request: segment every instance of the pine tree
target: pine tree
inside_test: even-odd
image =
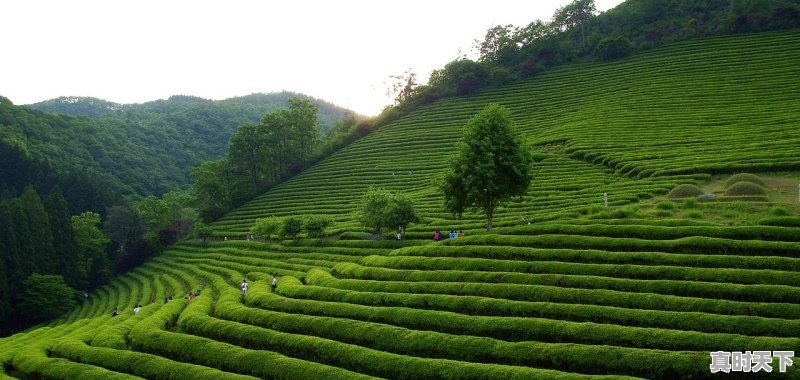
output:
[[[57,263],[54,257],[53,238],[47,214],[38,194],[32,186],[28,186],[19,198],[19,201],[27,217],[27,223],[30,234],[31,257],[33,264],[33,271],[42,274],[51,274],[56,272],[56,267]]]
[[[48,218],[53,240],[53,244],[55,256],[55,260],[57,264],[57,273],[62,275],[67,283],[72,287],[78,289],[82,289],[86,287],[85,278],[85,274],[80,271],[78,252],[75,242],[71,218],[67,204],[57,185],[50,192],[44,202],[45,208],[48,214]]]

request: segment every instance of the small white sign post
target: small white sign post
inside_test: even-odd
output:
[[[607,209],[608,207],[608,193],[604,193],[604,205]],[[800,189],[800,186],[799,187]]]

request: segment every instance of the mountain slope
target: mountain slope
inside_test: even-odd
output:
[[[287,107],[289,98],[302,95],[285,92],[273,94],[256,94],[219,101],[183,96],[135,105],[119,105],[92,98],[63,98],[28,106],[16,106],[4,101],[0,109],[3,139],[23,142],[32,159],[39,162],[48,161],[53,169],[61,173],[87,171],[100,178],[112,189],[123,194],[159,195],[167,191],[185,188],[190,183],[189,170],[205,161],[218,159],[225,153],[228,139],[239,126],[245,123],[256,123],[268,112],[281,107]],[[328,127],[349,112],[326,102],[312,99],[320,104],[319,121]],[[72,117],[36,111],[31,108],[84,116]]]

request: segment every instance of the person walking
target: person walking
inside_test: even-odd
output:
[[[243,295],[245,295],[248,289],[248,284],[246,280],[243,280],[242,284],[241,282],[241,290]]]
[[[272,279],[271,286],[273,292],[276,290],[278,281],[277,276],[277,274],[274,274]]]

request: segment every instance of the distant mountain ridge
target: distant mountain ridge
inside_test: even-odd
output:
[[[270,93],[255,93],[248,95],[233,97],[221,100],[213,100],[195,96],[185,95],[174,95],[167,98],[140,103],[122,104],[94,97],[72,96],[63,96],[23,106],[41,111],[76,117],[99,117],[118,112],[143,110],[158,111],[161,106],[169,104],[179,107],[209,107],[215,104],[247,104],[257,107],[269,104],[282,103],[284,107],[289,98],[294,97],[309,99],[319,105],[318,119],[322,127],[322,131],[326,131],[335,121],[340,119],[342,115],[353,112],[345,108],[323,100],[302,94],[286,91]]]
[[[17,106],[4,98],[0,103],[0,152],[9,156],[0,165],[0,172],[8,174],[0,178],[0,197],[16,197],[26,183],[53,184],[55,178],[77,174],[103,183],[112,191],[119,194],[158,195],[168,191],[187,188],[190,183],[189,170],[205,161],[216,160],[225,154],[228,140],[241,124],[259,122],[266,113],[288,106],[288,100],[293,97],[310,99],[319,105],[318,121],[324,131],[352,111],[305,95],[289,92],[254,94],[217,101],[182,95],[144,103],[123,105],[92,97],[62,97],[26,106]],[[19,163],[25,161],[24,169]]]

